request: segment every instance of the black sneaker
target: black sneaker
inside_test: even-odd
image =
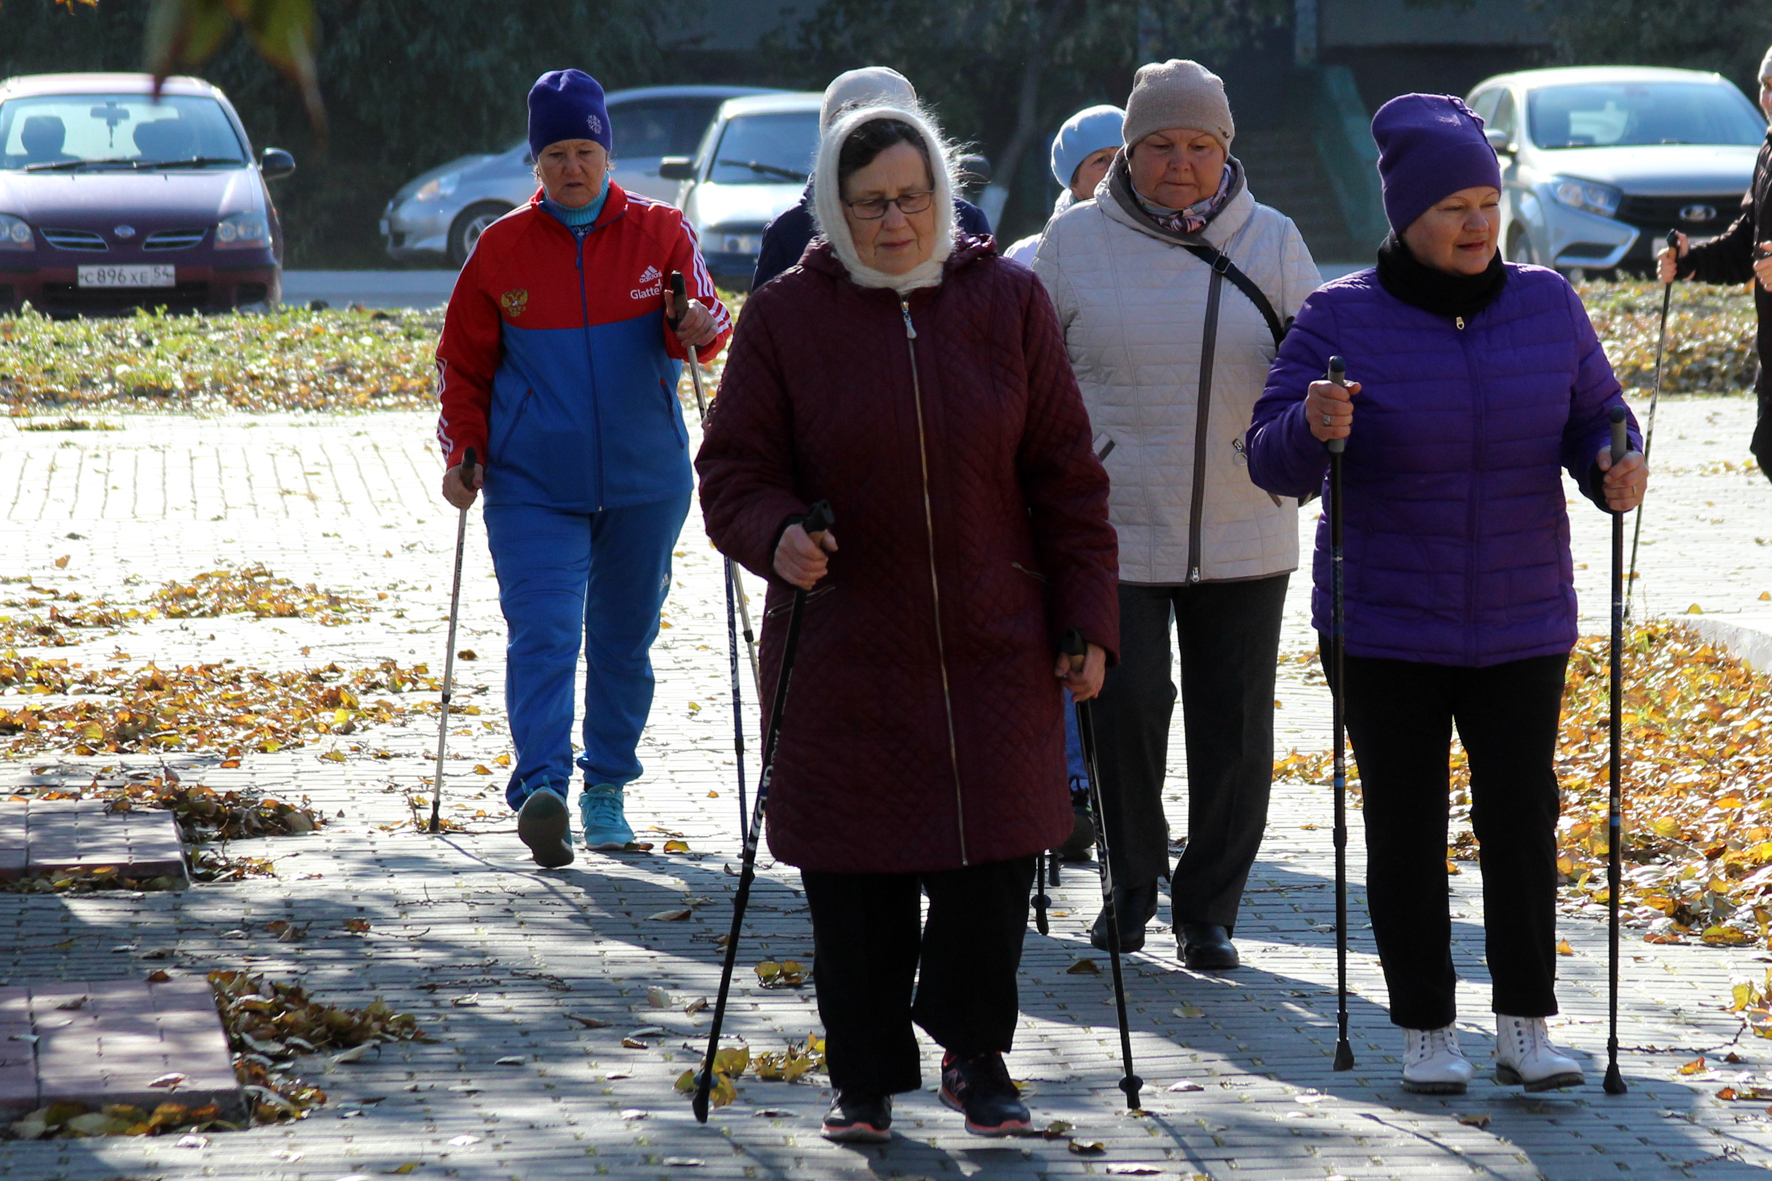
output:
[[[823,1121],[822,1134],[826,1139],[843,1143],[883,1143],[891,1140],[891,1096],[840,1090],[835,1095],[830,1109]]]
[[[520,838],[531,850],[533,861],[545,868],[556,868],[570,864],[575,860],[570,840],[570,816],[566,801],[551,789],[542,788],[532,791],[517,814],[517,831]]]
[[[973,1135],[995,1137],[1017,1135],[1030,1130],[1031,1117],[1008,1073],[1001,1054],[996,1052],[964,1057],[949,1052],[944,1056],[939,1097],[944,1104],[964,1113],[966,1130]]]

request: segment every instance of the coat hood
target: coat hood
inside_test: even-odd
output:
[[[900,293],[940,284],[944,264],[954,248],[953,152],[934,122],[917,107],[881,105],[852,110],[840,115],[822,137],[813,179],[813,210],[818,230],[831,245],[850,278],[861,287],[892,289]],[[862,264],[856,250],[842,208],[838,178],[838,159],[845,140],[867,122],[891,118],[911,125],[922,137],[928,150],[934,176],[935,247],[929,260],[903,275],[891,275]]]

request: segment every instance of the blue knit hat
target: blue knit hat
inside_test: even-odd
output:
[[[611,149],[611,134],[603,87],[594,79],[576,68],[546,72],[538,78],[528,94],[528,139],[532,155],[539,158],[543,150],[551,144],[570,139],[589,139]]]
[[[1401,95],[1384,104],[1372,119],[1371,130],[1378,147],[1384,206],[1392,230],[1400,236],[1416,219],[1448,195],[1470,187],[1501,187],[1501,172],[1496,154],[1485,138],[1483,121],[1455,96],[1417,94]]]
[[[1064,122],[1052,142],[1050,159],[1052,173],[1062,187],[1069,188],[1078,166],[1090,155],[1103,148],[1121,146],[1125,111],[1111,105],[1102,104],[1090,107],[1077,112]]]

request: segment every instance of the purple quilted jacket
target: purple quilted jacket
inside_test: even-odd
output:
[[[1385,291],[1371,268],[1329,283],[1310,296],[1278,353],[1246,438],[1250,478],[1268,492],[1296,497],[1326,491],[1327,455],[1306,424],[1303,401],[1310,381],[1322,379],[1331,354],[1345,357],[1350,380],[1362,382],[1344,462],[1345,646],[1352,655],[1476,667],[1569,651],[1578,635],[1565,490],[1558,468],[1567,469],[1590,500],[1599,494],[1595,456],[1610,443],[1609,408],[1622,402],[1621,390],[1576,293],[1554,270],[1509,264],[1509,279],[1498,299],[1463,325],[1404,303]],[[1317,528],[1312,623],[1327,634],[1330,618],[1328,518]],[[1634,419],[1629,422],[1633,449],[1642,448]]]

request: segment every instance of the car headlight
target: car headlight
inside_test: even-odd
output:
[[[413,199],[421,201],[435,201],[453,194],[457,187],[460,179],[460,173],[454,172],[433,179],[420,186],[413,195]]]
[[[12,215],[0,214],[0,250],[34,250],[34,238],[31,228],[25,221]]]
[[[221,249],[263,247],[270,245],[270,234],[267,220],[264,215],[256,212],[247,212],[233,215],[220,221],[216,228],[216,246]]]
[[[1622,194],[1619,190],[1611,186],[1574,178],[1557,177],[1551,181],[1551,191],[1556,201],[1563,205],[1607,217],[1615,217],[1621,204]]]

